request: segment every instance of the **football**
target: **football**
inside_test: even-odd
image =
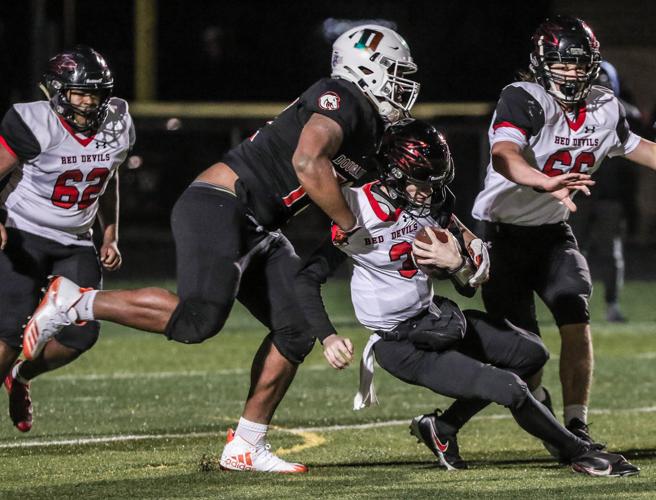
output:
[[[415,236],[415,240],[417,240],[427,244],[431,244],[431,241],[427,231],[432,231],[438,240],[443,243],[448,243],[450,235],[449,236],[448,231],[439,227],[422,227]],[[432,265],[421,265],[417,264],[417,266],[421,271],[435,279],[447,279],[451,276],[448,271]]]

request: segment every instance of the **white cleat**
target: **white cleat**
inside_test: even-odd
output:
[[[222,454],[220,462],[221,469],[229,471],[242,471],[261,472],[284,473],[304,473],[309,470],[305,465],[287,462],[270,452],[270,445],[266,443],[256,446],[252,445],[239,436],[235,435],[232,429],[229,429],[227,435],[227,442]]]
[[[44,296],[25,327],[23,334],[23,354],[26,359],[31,360],[39,356],[46,343],[64,327],[77,321],[77,314],[73,307],[80,299],[83,292],[89,290],[80,287],[70,280],[61,276],[52,277]],[[85,323],[75,323],[80,325]]]

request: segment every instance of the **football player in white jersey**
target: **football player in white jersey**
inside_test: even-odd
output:
[[[21,349],[23,325],[38,303],[39,289],[47,284],[49,274],[60,274],[76,281],[81,287],[101,287],[101,269],[114,270],[121,266],[121,255],[118,248],[118,168],[124,162],[135,139],[133,124],[125,101],[112,96],[114,81],[110,69],[102,56],[91,48],[78,46],[50,58],[41,86],[48,100],[14,104],[5,115],[0,126],[0,179],[5,179],[0,194],[0,378],[9,394],[9,414],[18,431],[27,432],[32,428],[32,407],[29,390],[30,380],[41,374],[68,364],[94,345],[98,337],[99,324],[94,321],[82,326],[86,335],[71,327],[63,329],[35,360],[16,362]],[[91,231],[96,216],[100,216],[104,226],[100,254],[94,248]]]
[[[373,332],[363,354],[360,389],[354,403],[356,410],[376,400],[373,384],[373,357],[387,371],[402,380],[458,400],[442,417],[433,413],[416,417],[411,423],[411,432],[428,446],[446,469],[467,468],[458,453],[456,434],[465,422],[446,418],[449,413],[466,414],[465,408],[477,412],[492,401],[506,406],[523,429],[554,447],[574,471],[591,475],[618,476],[635,475],[640,471],[620,455],[604,452],[565,429],[546,408],[533,397],[522,379],[535,373],[548,360],[548,352],[538,337],[505,321],[495,321],[480,311],[461,311],[455,303],[443,297],[434,296],[430,278],[422,270],[422,266],[434,265],[450,276],[459,289],[477,287],[487,279],[488,261],[485,245],[454,218],[433,217],[446,197],[446,185],[453,177],[453,165],[446,140],[431,126],[419,120],[389,128],[383,140],[379,163],[381,182],[344,190],[347,201],[356,217],[359,228],[346,236],[337,229],[333,234],[354,263],[351,293],[357,319]],[[469,234],[458,243],[452,232],[442,241],[432,235],[430,245],[414,239],[421,227],[441,224],[454,227]],[[342,360],[335,367],[348,360],[348,353],[334,353]]]
[[[621,156],[656,170],[656,145],[632,133],[627,123],[622,105],[609,89],[591,84],[598,74],[601,57],[598,42],[590,28],[579,18],[558,16],[541,23],[534,35],[529,70],[523,81],[512,83],[503,89],[489,129],[491,156],[483,190],[477,195],[472,216],[486,223],[486,239],[492,242],[491,253],[492,269],[490,279],[483,287],[483,298],[487,311],[497,317],[505,317],[520,327],[539,334],[535,311],[534,292],[540,297],[552,313],[561,334],[560,372],[566,426],[579,436],[590,441],[587,424],[587,411],[592,376],[593,360],[588,301],[592,290],[588,266],[566,221],[570,212],[577,209],[571,198],[578,189],[587,193],[594,182],[589,177],[606,157]],[[530,383],[539,401],[550,403],[549,395],[540,384],[540,373]]]

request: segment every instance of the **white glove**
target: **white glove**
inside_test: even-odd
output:
[[[478,287],[484,283],[489,279],[490,265],[490,259],[487,245],[483,240],[476,238],[469,243],[468,251],[476,268],[476,272],[474,274],[469,280],[469,285],[475,288]]]

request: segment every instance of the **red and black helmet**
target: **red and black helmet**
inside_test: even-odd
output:
[[[49,100],[54,111],[60,115],[78,130],[96,129],[105,118],[114,83],[113,75],[103,56],[92,48],[79,45],[70,50],[66,50],[56,55],[48,61],[47,69],[42,78],[41,84]],[[72,105],[67,97],[68,91],[72,89],[98,93],[100,100],[99,106],[91,108],[82,108]],[[75,114],[83,115],[86,119],[86,125],[82,128],[74,119]]]
[[[598,76],[601,59],[599,48],[599,43],[589,26],[582,20],[575,17],[558,15],[545,21],[537,28],[532,38],[533,49],[530,55],[530,70],[534,75],[537,81],[549,93],[559,101],[567,105],[575,104],[583,101],[588,94],[593,82]],[[576,64],[578,69],[583,70],[582,74],[575,77],[565,77],[552,71],[551,65],[558,64]]]
[[[410,207],[415,208],[424,208],[444,199],[446,186],[453,180],[455,173],[453,161],[449,147],[444,136],[428,123],[420,120],[406,120],[398,124],[390,127],[384,133],[378,155],[378,162],[379,176],[383,185],[387,188],[390,196],[400,208]],[[419,185],[430,185],[433,193],[430,202],[419,206],[410,199],[406,191],[406,187],[409,183]]]

